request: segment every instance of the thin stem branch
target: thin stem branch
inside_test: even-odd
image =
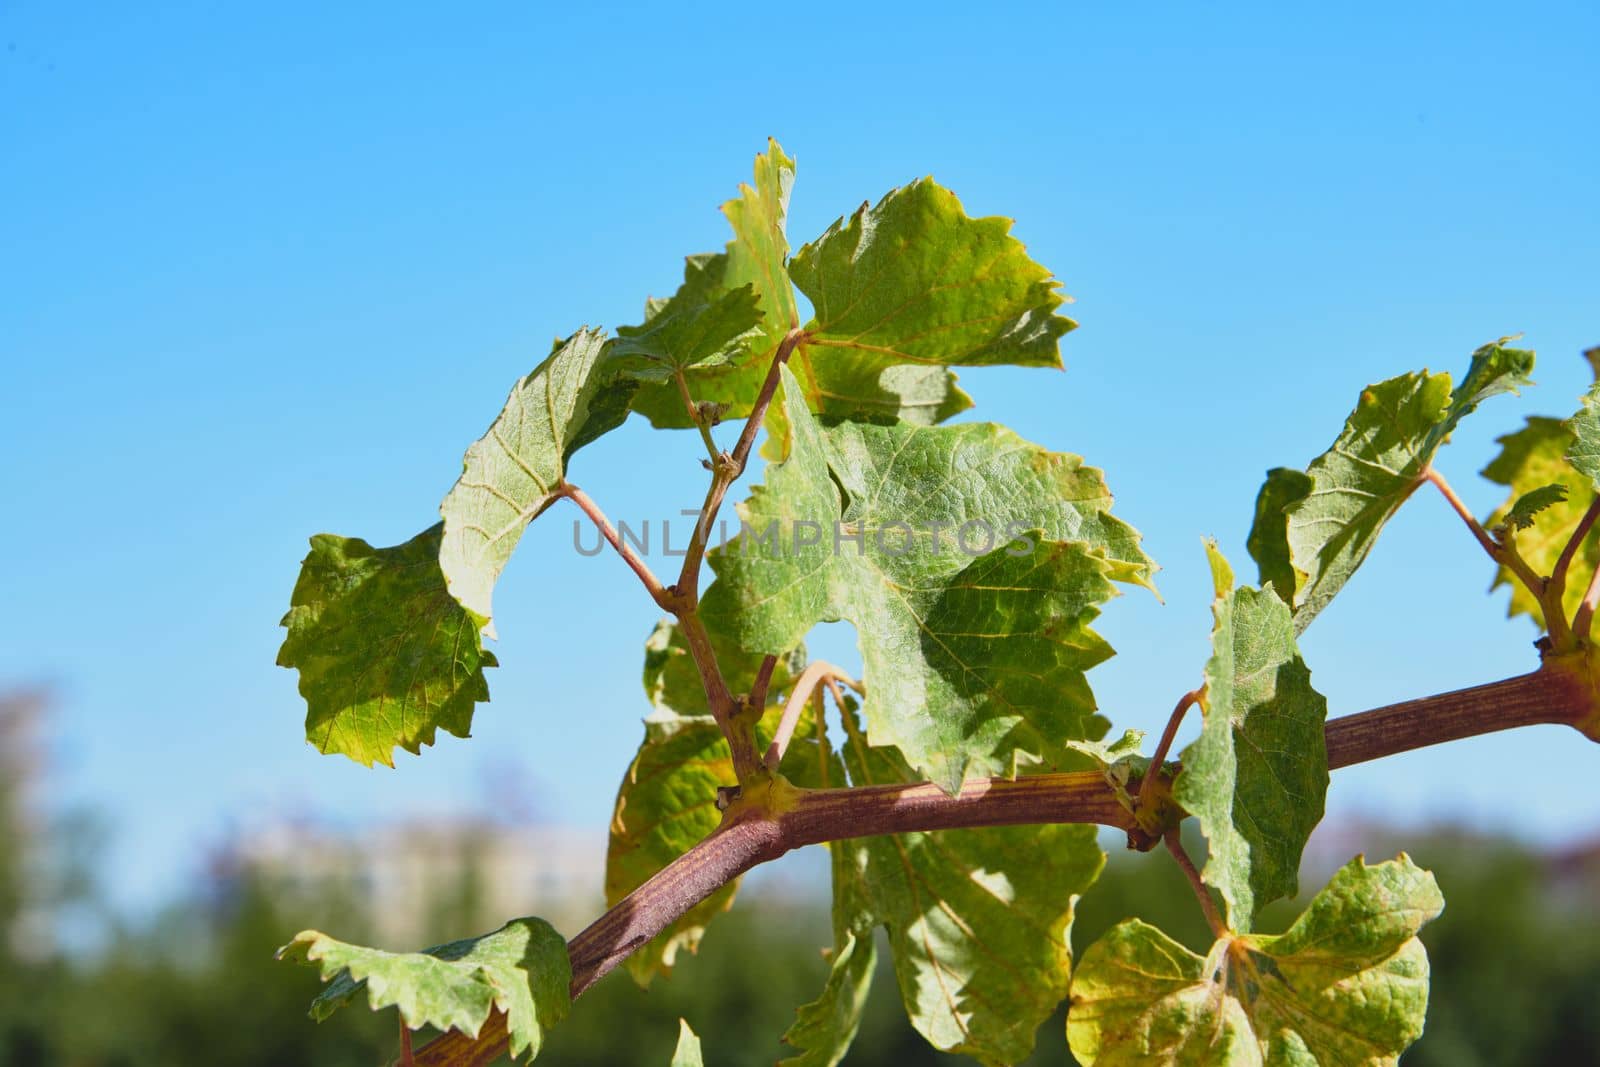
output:
[[[1163,762],[1168,754],[1187,710],[1202,699],[1204,686],[1186,693],[1179,699],[1162,734],[1140,787],[1138,798],[1139,806],[1143,807],[1149,802],[1154,785],[1160,774]]]
[[[1582,600],[1574,615],[1572,626],[1573,633],[1579,640],[1585,642],[1589,640],[1594,615],[1600,604],[1600,568],[1597,568],[1586,589]]]
[[[398,1067],[414,1067],[415,1062],[413,1053],[411,1032],[403,1015],[399,1019],[399,1033],[400,1053],[398,1061]]]
[[[596,502],[577,486],[564,482],[557,492],[574,502],[591,520],[605,539],[636,574],[657,604],[670,610],[670,598],[665,588],[643,560],[639,558],[619,535]]]
[[[871,785],[797,792],[775,810],[749,804],[729,811],[722,826],[639,887],[567,944],[572,964],[572,996],[579,995],[694,906],[741,874],[794,848],[835,840],[884,834],[1007,825],[1091,823],[1133,831],[1137,824],[1106,777],[1098,772],[1075,772],[967,780],[955,797],[930,783]],[[1329,768],[1338,768],[1438,743],[1538,723],[1563,723],[1581,728],[1595,719],[1595,696],[1584,673],[1568,663],[1554,661],[1530,674],[1330,720],[1325,729]],[[422,1067],[485,1067],[504,1053],[507,1040],[504,1016],[495,1012],[475,1040],[454,1030],[421,1049],[415,1060]],[[1170,847],[1174,826],[1162,832]]]
[[[1163,836],[1163,841],[1188,880],[1199,902],[1208,924],[1215,936],[1220,939],[1229,936],[1229,928],[1218,911],[1208,889],[1205,885],[1198,870],[1182,845],[1179,827],[1172,827]]]
[[[1535,599],[1542,602],[1546,582],[1532,570],[1515,550],[1499,543],[1486,531],[1455,492],[1443,475],[1430,466],[1424,473],[1424,479],[1434,485],[1467,526],[1486,553],[1496,562],[1504,566],[1513,573]]]
[[[711,462],[715,464],[721,454],[707,424],[704,413],[694,400],[689,391],[686,379],[681,368],[674,368],[674,379],[681,399],[689,419],[695,426],[704,444]]]
[[[1499,547],[1462,501],[1442,474],[1430,466],[1424,473],[1424,479],[1435,486],[1449,504],[1467,526],[1486,553],[1497,562],[1500,562]]]
[[[795,329],[786,334],[778,346],[763,385],[733,451],[718,456],[713,465],[713,478],[675,587],[691,611],[698,602],[698,581],[700,568],[707,548],[710,531],[728,489],[743,472],[750,452],[781,379],[781,369],[805,335],[801,330]]]
[[[757,771],[760,765],[755,749],[753,723],[740,714],[741,704],[728,689],[708,633],[702,620],[695,611],[679,613],[679,629],[688,645],[707,697],[708,708],[729,744],[736,777],[741,784]]]
[[[809,664],[795,682],[784,708],[776,731],[765,755],[764,764],[768,771],[776,771],[795,729],[807,701],[821,682],[843,680],[853,688],[858,688],[841,669],[825,661],[818,660]]]
[[[1588,507],[1563,548],[1548,580],[1548,589],[1555,604],[1559,606],[1563,603],[1568,574],[1572,563],[1583,543],[1600,515],[1600,495]]]
[[[772,677],[778,660],[778,656],[769,654],[765,656],[759,666],[748,697],[749,701],[753,707],[764,712],[766,705]]]

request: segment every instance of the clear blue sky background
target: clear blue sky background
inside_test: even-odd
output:
[[[1485,406],[1441,462],[1480,514],[1500,499],[1475,473],[1526,413],[1569,414],[1586,379],[1578,351],[1600,341],[1600,93],[1592,65],[1600,27],[1593,5],[909,6],[897,12],[857,3],[587,10],[531,4],[65,4],[6,0],[0,27],[0,683],[53,683],[56,799],[109,813],[120,900],[140,907],[179,887],[229,829],[295,813],[347,823],[479,809],[499,797],[603,835],[613,790],[640,734],[639,649],[657,614],[616,560],[574,555],[570,510],[553,510],[524,542],[497,595],[502,663],[469,742],[452,738],[389,771],[320,756],[304,743],[294,675],[273,666],[282,616],[308,534],[329,529],[389,545],[430,524],[466,448],[557,333],[635,320],[643,297],[672,289],[684,254],[720,247],[726,231],[717,212],[771,133],[800,160],[789,234],[798,245],[864,200],[931,172],[978,214],[1002,213],[1077,299],[1064,374],[987,369],[962,375],[983,415],[1106,468],[1122,515],[1145,531],[1167,602],[1132,594],[1109,606],[1102,629],[1122,655],[1094,675],[1101,703],[1118,723],[1153,729],[1199,676],[1210,629],[1202,535],[1216,535],[1241,569],[1253,497],[1265,467],[1306,462],[1329,443],[1363,384],[1420,366],[1459,370],[1476,344],[1522,330],[1541,356],[1538,391]],[[1303,650],[1336,713],[1501,677],[1532,667],[1531,624],[1507,619],[1478,550],[1436,497],[1421,494],[1391,527],[1368,567],[1308,634]],[[1424,752],[1336,775],[1330,811],[1420,821],[1448,814],[1567,841],[1600,831],[1600,749],[1552,727]],[[670,516],[701,497],[697,442],[631,425],[580,456],[573,475],[620,518]]]

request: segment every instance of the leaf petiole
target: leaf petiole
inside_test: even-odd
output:
[[[638,557],[616,531],[596,502],[578,487],[568,482],[563,482],[556,492],[572,501],[589,517],[605,539],[641,580],[654,601],[665,610],[672,610],[672,598],[644,561]]]
[[[1148,805],[1163,763],[1174,741],[1178,729],[1188,709],[1203,699],[1205,692],[1205,686],[1183,693],[1170,716],[1141,784],[1137,800],[1140,809]]]
[[[1423,474],[1423,479],[1434,486],[1468,527],[1477,541],[1491,559],[1507,568],[1520,580],[1534,598],[1542,602],[1546,585],[1545,580],[1533,572],[1511,544],[1495,540],[1475,518],[1445,478],[1430,465]]]
[[[826,682],[834,689],[836,703],[839,699],[837,683],[842,682],[858,693],[862,691],[861,684],[851,679],[839,668],[825,661],[811,662],[796,681],[783,710],[777,729],[765,755],[764,764],[768,771],[776,771],[808,700],[821,682]]]
[[[1230,937],[1232,932],[1217,910],[1215,903],[1199,872],[1182,845],[1179,828],[1173,826],[1163,837],[1163,841],[1185,875],[1197,897],[1208,924],[1214,935],[1220,940]]]
[[[695,426],[704,444],[711,462],[714,467],[721,454],[710,431],[706,418],[700,407],[694,400],[689,390],[682,367],[674,369],[673,375],[679,395],[684,405],[687,416]]]

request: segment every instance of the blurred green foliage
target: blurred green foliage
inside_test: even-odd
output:
[[[223,877],[146,928],[114,934],[108,945],[82,958],[29,960],[0,944],[0,1064],[35,1067],[116,1067],[137,1065],[370,1067],[390,1061],[398,1048],[395,1017],[350,1009],[318,1026],[304,1012],[318,985],[312,971],[273,962],[272,952],[302,926],[315,924],[362,936],[360,904],[333,896],[318,915],[282,914],[261,883],[245,874]],[[1600,1016],[1590,1009],[1600,981],[1600,929],[1592,910],[1600,885],[1596,862],[1573,855],[1559,863],[1502,839],[1479,838],[1452,831],[1404,833],[1416,861],[1436,871],[1448,901],[1444,916],[1424,931],[1435,972],[1427,1035],[1403,1060],[1410,1067],[1600,1062]],[[683,1015],[703,1035],[708,1063],[739,1067],[771,1064],[785,1052],[778,1039],[796,1006],[816,994],[826,970],[818,949],[827,939],[825,914],[756,888],[711,928],[700,956],[681,958],[676,973],[641,991],[620,971],[580,999],[570,1019],[553,1033],[541,1065],[666,1064]],[[1167,856],[1115,853],[1102,881],[1082,902],[1073,940],[1080,950],[1113,923],[1133,914],[1157,924],[1192,946],[1203,947],[1208,935],[1183,879]],[[933,1052],[906,1024],[887,968],[878,975],[869,1012],[848,1063],[914,1065],[965,1062]],[[1060,1013],[1039,1032],[1039,1047],[1029,1064],[1069,1064]],[[472,910],[465,896],[435,908],[440,938],[466,932],[458,914]],[[0,885],[20,882],[15,840],[0,841]],[[1360,834],[1373,859],[1394,852],[1389,833]],[[1283,904],[1265,918],[1266,928],[1286,926],[1296,908]]]

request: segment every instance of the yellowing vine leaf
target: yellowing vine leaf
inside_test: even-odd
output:
[[[1433,876],[1402,857],[1370,867],[1358,857],[1339,871],[1283,936],[1247,935],[1217,940],[1204,958],[1139,920],[1125,920],[1087,950],[1073,979],[1067,1029],[1071,1052],[1086,1067],[1391,1067],[1422,1032],[1428,993],[1428,960],[1416,931],[1441,911],[1443,903]]]
[[[475,704],[490,699],[483,669],[498,665],[493,653],[483,648],[479,621],[450,595],[437,559],[444,527],[437,525],[401,545],[377,550],[363,540],[328,534],[314,536],[281,625],[289,630],[278,655],[278,665],[299,670],[299,690],[307,703],[306,738],[323,753],[341,753],[365,765],[392,764],[396,745],[415,754],[434,741],[438,728],[461,737],[468,735]]]
[[[395,953],[343,943],[317,931],[304,931],[278,951],[278,958],[318,966],[324,981],[332,980],[312,1004],[311,1015],[320,1022],[352,1000],[364,987],[372,1010],[395,1006],[410,1029],[431,1026],[440,1030],[457,1030],[475,1038],[493,1009],[506,1014],[512,1056],[536,1057],[548,1029],[567,1017],[571,971],[564,938],[542,919],[527,918],[514,920],[493,933],[412,953]]]
[[[1549,575],[1577,524],[1596,499],[1596,487],[1600,482],[1600,469],[1596,468],[1594,440],[1600,439],[1600,410],[1597,406],[1597,384],[1586,396],[1578,413],[1566,420],[1537,416],[1529,417],[1522,429],[1497,439],[1502,451],[1481,471],[1485,478],[1509,488],[1508,499],[1484,521],[1491,530],[1512,519],[1517,501],[1544,486],[1559,484],[1566,489],[1565,497],[1530,515],[1530,524],[1516,531],[1516,549],[1538,575]],[[1580,546],[1570,566],[1563,597],[1567,617],[1571,619],[1600,560],[1600,541],[1591,533]],[[1509,615],[1526,614],[1544,629],[1543,611],[1534,596],[1504,568],[1499,566],[1492,587],[1510,586]]]

